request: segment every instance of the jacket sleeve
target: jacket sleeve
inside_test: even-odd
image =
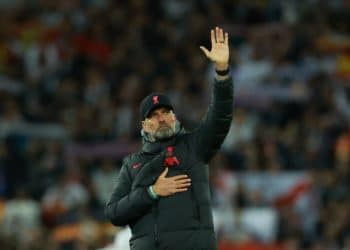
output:
[[[152,206],[155,200],[151,198],[147,190],[147,187],[138,187],[132,190],[132,181],[126,165],[124,163],[117,179],[117,182],[110,199],[107,203],[105,209],[105,214],[112,223],[117,226],[124,226],[128,224],[137,219],[146,213]]]
[[[227,79],[220,81],[216,79],[214,81],[212,97],[206,114],[197,128],[190,137],[190,145],[199,159],[205,162],[209,161],[220,147],[229,130],[232,119],[233,111],[233,83],[232,78],[230,75]]]

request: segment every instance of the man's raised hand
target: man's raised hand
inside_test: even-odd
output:
[[[229,64],[229,43],[228,34],[226,31],[225,34],[222,28],[216,27],[216,28],[211,30],[211,49],[210,51],[206,48],[204,46],[200,46],[200,48],[204,53],[211,61],[215,63],[215,68],[218,70],[225,70],[228,68]]]

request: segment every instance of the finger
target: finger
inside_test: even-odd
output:
[[[170,178],[168,178],[174,181],[176,181],[182,179],[188,179],[188,176],[186,175],[176,175],[178,176],[174,176]]]
[[[186,179],[177,180],[176,183],[178,184],[191,183],[191,179],[188,178]]]
[[[219,43],[220,41],[220,31],[219,27],[216,27],[215,32],[216,42]]]
[[[225,44],[228,45],[229,43],[229,39],[227,31],[225,34]]]
[[[185,188],[189,187],[190,185],[191,187],[191,183],[186,183],[184,184],[180,184],[176,186],[176,189]]]
[[[203,54],[207,55],[205,56],[209,58],[209,52],[205,47],[201,46],[200,45],[200,49],[205,53]]]
[[[215,32],[214,29],[211,29],[211,45],[213,46],[216,42],[215,36]]]
[[[168,168],[164,168],[166,169],[161,173],[160,177],[161,177],[165,178],[168,172]]]
[[[223,29],[219,28],[218,36],[218,40],[217,38],[218,42],[222,42],[220,43],[224,42],[224,36]]]
[[[188,188],[179,188],[181,189],[177,189],[173,191],[173,193],[184,192],[188,190]]]

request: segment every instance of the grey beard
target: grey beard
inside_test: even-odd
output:
[[[175,125],[174,127],[170,127],[166,129],[157,130],[154,134],[153,136],[155,140],[161,140],[166,139],[171,137],[175,134],[176,130]]]
[[[175,126],[171,128],[169,128],[165,131],[156,131],[156,133],[152,135],[148,133],[144,132],[143,128],[141,131],[141,133],[142,137],[147,138],[149,141],[154,142],[157,140],[161,140],[169,138],[176,134],[181,128],[179,121],[176,121]]]

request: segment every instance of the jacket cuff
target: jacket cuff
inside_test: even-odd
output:
[[[153,186],[152,185],[148,187],[147,190],[148,193],[151,198],[155,200],[159,198],[159,197],[155,192],[153,189]]]
[[[230,84],[232,84],[232,77],[230,73],[225,76],[222,76],[216,75],[214,79],[215,79],[214,84],[214,85],[219,86],[224,86]]]
[[[220,81],[224,81],[230,77],[230,68],[229,66],[226,70],[220,71],[216,69],[215,70],[215,76],[216,80]]]

